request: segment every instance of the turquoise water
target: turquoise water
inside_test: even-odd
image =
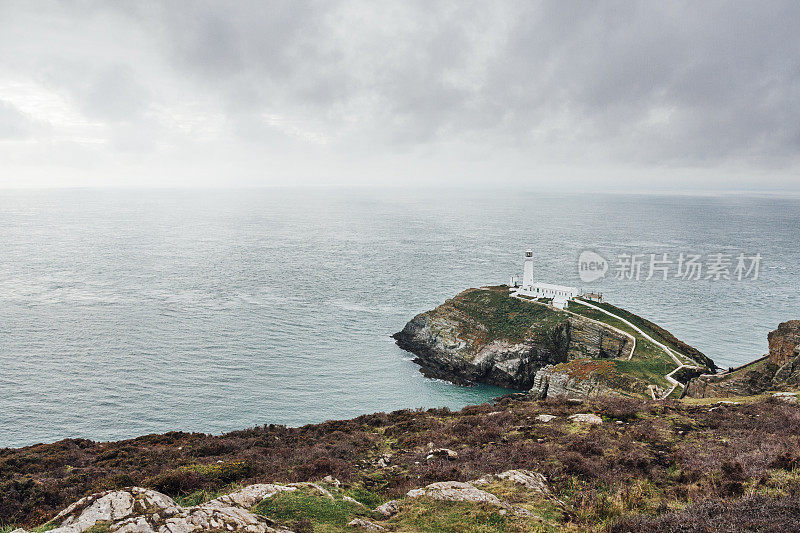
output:
[[[617,253],[760,252],[764,258],[758,281],[623,281],[608,279],[591,284],[612,302],[649,317],[726,366],[739,364],[766,353],[766,333],[781,321],[799,317],[800,202],[796,199],[721,197],[506,194],[475,191],[325,190],[264,189],[239,191],[0,191],[0,446],[18,446],[70,437],[110,440],[169,430],[220,432],[268,423],[295,425],[409,407],[460,406],[482,402],[506,391],[486,387],[464,388],[424,378],[389,336],[417,313],[431,308],[467,287],[506,282],[510,273],[521,272],[523,250],[534,248],[538,279],[581,286],[575,263],[579,252],[587,247],[610,257]]]

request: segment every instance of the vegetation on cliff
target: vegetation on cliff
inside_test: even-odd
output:
[[[69,503],[96,491],[133,485],[151,488],[175,497],[183,505],[194,505],[250,483],[320,481],[328,475],[341,481],[341,486],[323,485],[336,496],[332,501],[309,490],[283,494],[254,510],[298,531],[346,531],[345,522],[361,516],[376,520],[370,508],[398,498],[400,513],[379,523],[389,531],[515,531],[562,530],[660,531],[681,525],[682,531],[727,530],[788,530],[796,524],[800,493],[800,407],[773,399],[753,398],[738,404],[701,400],[661,402],[604,397],[578,404],[560,399],[533,401],[509,398],[455,412],[443,409],[381,413],[297,428],[265,426],[218,436],[182,433],[146,436],[127,441],[100,443],[76,439],[18,449],[0,449],[0,524],[34,526],[44,524]],[[476,480],[484,475],[522,468],[545,474],[552,494],[565,505],[559,508],[506,484],[488,484],[484,490],[531,511],[531,516],[506,513],[495,505],[405,498],[407,491],[437,482]],[[583,424],[568,418],[577,413],[593,413],[603,418],[601,424]],[[450,448],[456,455],[430,453],[435,448]]]

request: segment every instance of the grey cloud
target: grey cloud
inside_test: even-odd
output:
[[[55,51],[49,56],[37,48],[35,65],[47,65],[48,82],[67,91],[87,117],[108,122],[114,147],[153,148],[159,124],[144,116],[157,105],[167,109],[177,101],[196,100],[223,117],[227,144],[252,143],[281,151],[322,136],[340,153],[390,156],[417,148],[435,156],[442,146],[457,146],[467,158],[476,150],[513,153],[530,163],[619,167],[706,167],[746,164],[760,170],[783,167],[790,176],[800,163],[800,4],[786,0],[770,2],[605,2],[521,1],[299,2],[279,0],[267,2],[209,2],[113,3],[79,2],[75,20],[102,16],[136,42],[109,57],[91,50],[73,52],[67,64],[57,51],[67,29],[45,18],[33,34],[50,40]],[[190,148],[195,138],[170,140]],[[54,7],[58,17],[67,17],[70,10]],[[276,115],[275,124],[263,117]]]
[[[0,99],[0,139],[13,140],[21,140],[27,138],[31,133],[34,128],[33,122],[23,113],[15,107],[8,103]]]

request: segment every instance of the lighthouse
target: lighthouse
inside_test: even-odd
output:
[[[525,252],[525,257],[523,274],[522,285],[524,289],[530,289],[534,282],[533,271],[533,252],[529,250]]]

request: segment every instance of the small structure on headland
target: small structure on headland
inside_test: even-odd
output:
[[[511,284],[512,288],[517,287],[518,294],[538,299],[541,298],[552,300],[552,305],[557,308],[564,309],[568,306],[568,301],[580,295],[579,289],[572,287],[534,281],[534,275],[533,252],[529,249],[525,254],[522,283],[520,288]],[[512,276],[512,281],[514,280],[516,276]]]

